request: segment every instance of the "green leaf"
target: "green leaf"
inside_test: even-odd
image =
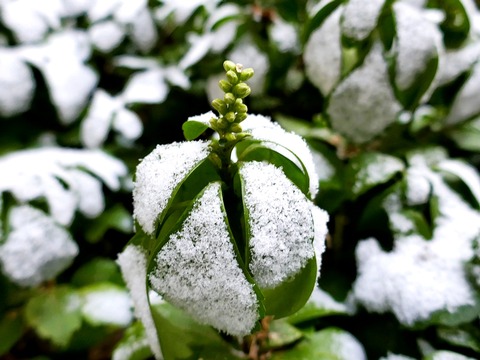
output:
[[[441,327],[437,329],[437,336],[450,344],[470,349],[480,353],[480,330],[474,326],[459,328],[455,327]]]
[[[308,300],[316,284],[317,266],[315,256],[306,263],[306,265],[293,279],[285,281],[274,289],[261,289],[263,296],[265,297],[264,302],[266,313],[266,315],[273,315],[277,318],[285,317],[293,314],[301,309]]]
[[[337,328],[329,328],[313,333],[307,333],[302,341],[290,349],[284,351],[276,352],[272,354],[271,360],[296,360],[303,359],[308,360],[312,359],[331,360],[346,360],[366,358],[364,351],[360,343],[349,333]]]
[[[205,132],[209,127],[206,123],[198,121],[193,120],[189,120],[185,122],[184,122],[182,126],[182,128],[184,135],[187,140],[193,140],[197,138]]]
[[[123,280],[117,264],[113,260],[105,258],[98,257],[82,265],[74,274],[71,280],[71,284],[80,287],[96,283],[107,282],[119,285],[123,285]]]
[[[132,232],[133,227],[131,214],[120,204],[117,204],[103,212],[99,217],[95,218],[85,232],[86,240],[92,243],[96,243],[102,239],[108,229],[114,229],[127,234]]]
[[[323,317],[338,315],[348,315],[347,307],[343,304],[335,301],[329,294],[318,288],[314,290],[314,291],[308,302],[297,312],[287,318],[288,322],[295,325]]]
[[[303,29],[303,33],[301,34],[302,44],[306,44],[310,36],[316,29],[320,27],[323,22],[336,8],[342,4],[343,0],[334,0],[329,2],[328,2],[318,10],[318,11],[313,17],[308,20]]]
[[[166,303],[163,303],[158,305],[152,306],[152,313],[154,317],[163,354],[165,360],[198,359],[201,353],[213,351],[221,351],[228,356],[229,349],[217,332],[210,327],[198,324],[180,310]]]
[[[351,160],[347,167],[345,178],[350,182],[349,187],[350,187],[353,199],[363,194],[378,185],[385,183],[394,177],[399,172],[403,171],[405,167],[403,163],[400,159],[389,155],[370,152],[372,153],[363,153]]]
[[[153,355],[148,343],[143,325],[139,322],[135,322],[126,330],[121,341],[118,343],[113,352],[112,357],[117,360],[146,360],[152,358]]]
[[[444,10],[445,17],[440,26],[444,34],[444,38],[443,39],[447,47],[457,47],[467,38],[470,31],[470,23],[467,12],[461,0],[430,0],[429,3],[430,6],[439,8]]]
[[[457,353],[452,351],[448,351],[442,350],[440,351],[436,351],[433,353],[423,358],[423,360],[442,360],[446,359],[451,360],[475,360],[474,358],[468,357],[459,353]]]
[[[460,149],[475,152],[480,152],[480,116],[474,120],[469,122],[463,123],[458,127],[454,128],[447,133]]]
[[[80,308],[81,300],[78,294],[73,289],[63,286],[49,289],[30,299],[26,305],[25,310],[25,318],[28,324],[42,337],[51,341],[56,345],[60,347],[66,347],[69,343],[73,333],[81,327],[82,321]]]
[[[295,327],[284,320],[275,320],[270,324],[267,343],[267,349],[271,349],[280,348],[290,345],[298,341],[303,337],[303,333]]]
[[[21,338],[25,329],[24,323],[20,312],[10,312],[6,314],[2,314],[3,318],[0,321],[0,355],[4,354],[9,351],[12,346]]]
[[[333,135],[332,131],[326,125],[323,127],[319,126],[301,119],[299,119],[281,114],[276,114],[275,119],[285,130],[293,132],[300,136],[304,138],[311,139],[316,139],[325,141],[329,141]]]

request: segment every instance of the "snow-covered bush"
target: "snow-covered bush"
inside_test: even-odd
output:
[[[74,358],[133,360],[157,358],[174,359],[319,359],[470,359],[479,358],[480,211],[480,88],[480,16],[478,0],[299,0],[285,1],[191,0],[0,0],[0,311],[0,355],[10,359],[39,358]],[[247,83],[253,93],[237,104],[232,116],[225,108],[227,82],[219,88],[225,58],[256,69]],[[329,219],[325,250],[323,245],[327,212]]]

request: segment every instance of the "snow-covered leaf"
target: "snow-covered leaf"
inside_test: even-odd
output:
[[[120,327],[125,327],[132,321],[131,300],[126,290],[112,284],[105,283],[91,285],[83,288],[79,292],[81,299],[81,313],[88,323],[94,326],[103,325],[112,325]]]
[[[47,201],[52,217],[61,224],[66,225],[70,224],[77,209],[87,216],[93,217],[98,216],[104,207],[100,181],[88,173],[90,172],[101,179],[105,184],[113,190],[117,190],[120,186],[120,178],[126,175],[127,169],[122,162],[100,151],[53,148],[54,147],[25,150],[11,153],[0,158],[0,171],[3,175],[0,180],[0,192],[10,192],[21,203],[43,198]],[[89,172],[81,171],[85,169]]]
[[[9,117],[25,111],[29,108],[35,89],[35,84],[32,72],[27,65],[15,50],[0,48],[0,116]]]
[[[368,37],[376,25],[382,9],[385,3],[385,0],[376,0],[365,2],[362,0],[351,0],[345,5],[345,9],[343,12],[341,26],[343,35],[356,40],[361,41]]]
[[[362,143],[370,140],[379,134],[395,121],[401,107],[394,95],[389,79],[386,61],[383,56],[383,49],[381,43],[375,42],[362,65],[350,73],[335,89],[332,94],[326,110],[331,122],[333,129],[357,143]]]
[[[78,247],[68,232],[51,218],[41,211],[29,206],[19,206],[11,209],[9,219],[11,229],[7,236],[5,241],[0,247],[0,263],[2,271],[11,281],[21,286],[36,286],[55,277],[72,263],[78,252]]]
[[[168,93],[168,87],[165,82],[164,73],[161,69],[152,69],[137,73],[136,73],[130,78],[122,94],[122,99],[127,103],[133,103],[137,102],[142,103],[160,103],[164,101]]]
[[[107,20],[105,21],[96,23],[91,26],[88,31],[89,36],[90,40],[95,47],[99,50],[106,53],[111,51],[117,47],[121,43],[125,36],[125,30],[122,26],[115,22],[111,20]]]

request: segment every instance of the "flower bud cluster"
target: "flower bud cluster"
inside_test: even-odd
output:
[[[242,137],[242,130],[240,123],[247,118],[248,107],[243,103],[243,99],[249,95],[251,91],[250,87],[244,82],[248,80],[255,74],[252,68],[243,69],[242,64],[236,64],[228,59],[223,65],[226,72],[226,79],[220,80],[219,86],[225,94],[223,99],[218,98],[212,101],[213,108],[218,111],[220,117],[211,119],[210,126],[219,133],[220,137],[230,141],[235,141]]]

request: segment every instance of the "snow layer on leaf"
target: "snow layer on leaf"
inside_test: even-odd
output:
[[[125,327],[132,321],[131,300],[127,292],[123,289],[112,286],[97,286],[99,287],[86,290],[83,294],[83,303],[81,309],[83,316],[87,318],[92,325],[101,325],[105,324],[121,326]]]
[[[476,63],[469,78],[456,95],[448,115],[445,120],[445,123],[450,125],[455,124],[468,119],[479,114],[480,114],[480,102],[478,96],[480,92],[480,63]]]
[[[184,178],[199,162],[207,157],[209,153],[209,143],[200,141],[189,141],[191,142],[175,143],[164,145],[159,145],[148,155],[147,155],[137,167],[135,185],[133,192],[134,217],[139,223],[147,234],[151,234],[154,232],[156,219],[164,210],[176,186],[182,182]]]
[[[297,274],[315,254],[312,242],[316,234],[313,219],[311,202],[304,195],[286,176],[280,169],[271,164],[254,161],[243,163],[240,169],[240,174],[244,182],[244,202],[248,216],[251,259],[249,267],[257,283],[263,288],[274,288]],[[318,224],[319,233],[325,230]]]
[[[407,169],[406,176],[407,187],[406,192],[406,197],[407,205],[413,206],[416,205],[425,204],[428,200],[431,193],[431,185],[428,179],[425,175],[423,170],[416,167],[411,167]]]
[[[125,36],[125,30],[122,26],[111,20],[104,21],[94,24],[89,28],[88,32],[90,40],[95,47],[102,52],[108,53],[117,47],[121,43]]]
[[[343,7],[339,6],[324,22],[321,26],[312,33],[306,45],[303,56],[306,67],[306,74],[309,79],[322,93],[325,96],[329,94],[340,79],[342,58],[340,19]]]
[[[0,48],[0,116],[9,117],[25,111],[29,108],[35,89],[35,82],[31,71],[18,54],[18,53],[9,49]]]
[[[269,29],[270,36],[273,41],[280,52],[298,52],[300,47],[298,35],[295,27],[291,24],[278,17],[273,19],[273,23]]]
[[[395,2],[393,8],[395,13],[396,27],[396,37],[394,45],[397,54],[396,59],[396,75],[395,79],[398,87],[403,90],[410,88],[418,77],[424,72],[428,65],[428,61],[438,54],[437,46],[442,40],[442,36],[437,26],[425,19],[417,9],[403,2]]]
[[[168,301],[182,309],[199,322],[213,326],[219,330],[235,336],[242,336],[250,333],[259,317],[257,298],[252,285],[247,280],[237,261],[219,194],[221,185],[217,183],[211,183],[206,189],[200,198],[196,201],[192,210],[182,225],[180,230],[170,236],[167,242],[156,256],[156,265],[149,277],[152,288],[158,292]]]
[[[25,202],[41,198],[45,198],[53,218],[64,226],[71,223],[75,210],[79,209],[85,216],[96,216],[103,210],[104,206],[100,183],[94,176],[98,177],[113,190],[117,190],[120,186],[119,178],[125,176],[127,171],[125,165],[118,160],[99,151],[51,148],[39,148],[11,153],[0,158],[0,192],[10,191],[18,201]],[[79,170],[83,168],[94,175]]]
[[[138,115],[134,112],[125,108],[121,108],[117,113],[113,121],[113,129],[123,136],[123,138],[129,141],[136,140],[142,135],[143,131],[143,125]]]
[[[66,230],[60,226],[50,217],[41,211],[27,205],[11,208],[9,219],[11,230],[4,244],[0,246],[0,263],[4,274],[13,282],[21,286],[36,286],[44,281],[52,279],[70,265],[78,252],[78,247]]]
[[[472,193],[479,204],[480,204],[480,178],[478,173],[476,169],[472,166],[464,162],[457,160],[446,159],[442,161],[437,165],[439,169],[453,174],[460,178],[468,187]]]
[[[130,36],[134,44],[143,52],[147,52],[151,50],[155,45],[158,39],[156,27],[151,14],[148,8],[143,8],[135,17],[131,23],[130,28]]]
[[[418,321],[425,320],[433,313],[445,309],[452,312],[462,305],[474,305],[474,295],[464,273],[463,264],[456,259],[446,258],[436,252],[423,238],[413,235],[396,241],[394,251],[389,253],[383,252],[376,240],[370,239],[360,242],[356,251],[359,275],[354,285],[354,295],[369,311],[383,312],[392,311],[401,322],[406,325],[412,325]]]
[[[401,108],[394,95],[389,79],[386,62],[383,56],[382,45],[378,42],[373,45],[371,50],[360,67],[355,70],[337,86],[330,99],[327,111],[334,129],[357,143],[363,143],[378,135],[387,127],[395,121],[397,114]]]
[[[361,0],[349,0],[345,7],[342,18],[342,28],[343,34],[350,38],[360,41],[364,40],[376,26],[380,13],[385,2],[385,0],[371,0],[367,1]]]
[[[161,7],[159,7],[157,11],[156,16],[160,21],[165,21],[168,16],[173,15],[176,24],[180,25],[187,21],[193,14],[195,10],[202,6],[206,8],[206,13],[211,13],[217,8],[217,4],[221,1],[219,0],[191,0],[187,1],[169,0],[164,0]]]
[[[241,124],[243,130],[250,133],[254,139],[266,141],[263,145],[281,153],[295,163],[303,170],[302,166],[295,157],[289,152],[292,152],[300,159],[304,166],[309,177],[309,194],[312,199],[317,195],[319,187],[319,181],[312,153],[308,145],[303,138],[292,132],[285,131],[281,126],[276,123],[272,122],[270,118],[260,115],[249,114],[248,116]],[[279,144],[290,151],[287,151],[274,144]]]
[[[142,323],[145,329],[147,338],[152,351],[157,360],[163,359],[163,357],[154,320],[151,311],[148,297],[147,286],[147,253],[139,246],[131,245],[127,245],[123,252],[118,255],[117,263],[119,264],[123,277],[130,292],[134,306],[134,311],[135,315]]]
[[[313,220],[314,230],[314,239],[313,243],[317,265],[317,276],[320,276],[320,272],[322,260],[322,255],[325,250],[325,239],[328,232],[327,224],[329,219],[327,212],[319,208],[312,203],[311,208]]]
[[[190,117],[187,121],[193,121],[202,123],[208,126],[210,126],[210,121],[211,119],[216,117],[216,115],[212,112],[214,111],[209,111],[209,112],[202,114]]]
[[[61,0],[44,0],[40,1],[32,0],[18,0],[14,1],[6,1],[1,4],[1,9],[0,13],[4,24],[12,30],[19,42],[33,42],[41,40],[46,34],[50,28],[58,28],[60,25],[60,16],[63,4]]]
[[[164,72],[161,68],[156,68],[136,73],[131,76],[123,92],[122,97],[123,100],[128,103],[159,103],[164,101],[168,93],[168,85],[165,83]]]
[[[379,360],[415,360],[415,359],[404,355],[398,354],[394,354],[389,352],[386,356],[380,358]]]
[[[97,83],[98,75],[88,66],[84,62],[89,58],[91,50],[87,34],[78,30],[67,30],[50,35],[45,44],[31,45],[22,49],[22,56],[29,62],[33,64],[40,69],[46,81],[52,101],[56,108],[60,119],[64,124],[68,124],[74,121],[83,109],[90,95]]]
[[[345,360],[366,360],[367,358],[364,349],[362,345],[354,336],[349,333],[345,331],[339,331],[332,334],[330,347],[335,350],[335,356],[338,356],[338,359]]]
[[[435,79],[439,85],[443,85],[452,81],[464,72],[468,71],[476,61],[480,60],[480,40],[466,45],[465,47],[458,49],[450,49],[445,51],[440,59],[439,66],[437,73],[437,78]]]
[[[419,321],[425,320],[435,312],[445,310],[453,312],[462,306],[475,305],[474,294],[466,278],[464,263],[473,256],[472,243],[480,235],[480,213],[469,206],[443,181],[440,175],[433,172],[417,156],[415,162],[415,175],[424,177],[431,186],[431,194],[437,198],[438,214],[434,219],[433,238],[427,241],[418,235],[413,235],[395,238],[394,251],[384,252],[373,238],[359,243],[356,251],[359,275],[354,285],[354,296],[369,310],[381,312],[392,311],[403,324],[412,325]],[[418,184],[420,195],[426,191],[423,179],[421,182],[408,182],[410,188]],[[416,189],[409,189],[410,193]],[[390,207],[392,213],[394,208]]]

